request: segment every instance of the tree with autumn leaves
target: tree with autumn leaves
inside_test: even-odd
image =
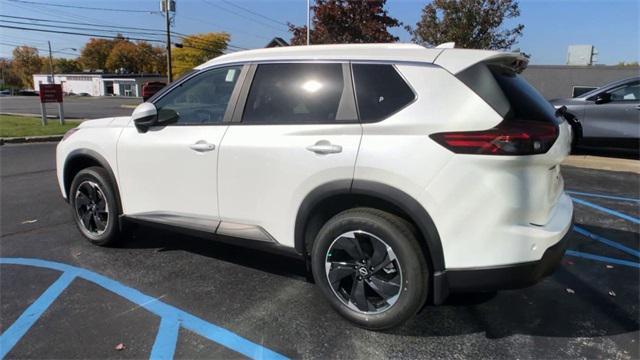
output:
[[[312,26],[310,40],[311,44],[371,43],[382,43],[398,41],[398,37],[391,34],[388,29],[402,25],[400,21],[390,16],[384,8],[386,0],[317,0],[312,8],[313,12]],[[288,29],[292,32],[291,45],[306,45],[307,26],[296,26],[290,23]]]
[[[85,70],[101,70],[112,72],[138,73],[143,72],[164,73],[166,68],[165,48],[150,45],[149,43],[143,41],[134,43],[120,35],[114,39],[103,39],[91,38],[82,49],[79,60]]]
[[[518,17],[520,13],[517,1],[513,0],[434,0],[423,8],[421,18],[414,29],[407,27],[413,37],[413,41],[417,43],[432,46],[447,42],[456,42],[456,47],[482,49],[506,50],[511,48],[522,34],[525,25],[518,24],[511,28],[506,28],[502,26],[505,20]]]
[[[455,42],[457,47],[484,49],[508,49],[515,44],[525,25],[519,24],[512,28],[503,28],[503,21],[520,16],[517,0],[434,0],[423,7],[421,19],[413,28],[408,26],[404,27],[412,36],[413,42],[433,47],[446,42]],[[311,44],[370,43],[382,43],[399,41],[397,37],[390,33],[390,29],[401,26],[401,22],[390,16],[385,8],[386,0],[317,0],[312,8],[314,12],[310,40]],[[289,24],[289,29],[292,34],[291,45],[301,45],[306,44],[307,27]]]

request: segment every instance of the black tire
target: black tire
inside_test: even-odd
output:
[[[398,216],[372,208],[356,208],[341,212],[329,220],[321,229],[317,235],[311,251],[312,270],[315,281],[331,305],[340,315],[361,327],[372,330],[384,330],[398,326],[416,314],[425,303],[428,295],[430,276],[426,261],[411,224]],[[353,274],[343,275],[349,272],[347,264],[352,264],[349,259],[353,248],[347,249],[347,243],[355,238],[357,243],[369,270],[363,275],[360,265],[355,265]],[[376,257],[374,248],[382,245],[390,247],[392,251],[387,251],[384,263],[391,262],[380,270],[375,270],[379,265],[373,266]],[[396,287],[384,286],[389,290],[386,294],[397,294],[386,299],[374,286],[382,280],[374,277],[385,277],[385,284],[400,285]],[[366,302],[354,294],[365,293]],[[354,289],[360,286],[365,290],[359,291]],[[342,256],[342,260],[332,261]],[[346,294],[350,286],[351,292]],[[332,277],[333,285],[329,283]],[[333,274],[337,270],[338,275]]]
[[[119,212],[119,207],[114,189],[107,171],[101,167],[90,167],[84,169],[77,173],[72,182],[68,196],[75,222],[78,228],[87,240],[93,244],[101,246],[111,246],[117,243],[120,235]],[[94,200],[91,195],[92,193],[97,196]],[[88,200],[90,204],[85,204]],[[82,216],[87,214],[87,218]],[[83,222],[86,221],[87,225]]]

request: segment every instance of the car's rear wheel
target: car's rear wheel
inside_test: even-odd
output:
[[[362,327],[374,330],[386,329],[399,325],[414,315],[426,301],[428,291],[429,271],[421,249],[410,224],[397,216],[379,210],[367,208],[358,208],[345,211],[335,216],[324,225],[317,236],[312,249],[312,268],[315,281],[331,304],[342,316]]]
[[[75,176],[70,188],[69,195],[70,203],[72,207],[75,221],[78,228],[85,237],[92,243],[101,246],[106,246],[113,245],[118,239],[119,231],[118,207],[114,190],[107,172],[102,167],[91,167],[82,170]]]

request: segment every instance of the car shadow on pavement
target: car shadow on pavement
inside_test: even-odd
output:
[[[171,251],[184,251],[247,267],[285,277],[306,281],[306,270],[303,260],[279,254],[272,253],[217,241],[221,237],[213,237],[209,239],[186,235],[180,233],[143,226],[135,226],[122,246],[125,248],[138,249],[156,248],[158,252]]]
[[[391,331],[395,334],[406,336],[451,336],[483,332],[487,338],[502,338],[518,334],[547,337],[565,337],[569,338],[598,337],[631,333],[640,331],[640,316],[638,310],[640,306],[640,274],[636,268],[566,256],[553,275],[529,288],[488,293],[452,294],[443,305],[426,307],[413,319],[404,326]],[[574,232],[570,240],[569,249],[576,249],[599,255],[637,261],[626,254],[599,242],[584,237]],[[637,248],[639,233],[604,228],[595,226],[587,226],[594,233]]]
[[[620,266],[608,270],[603,263],[566,257],[553,275],[534,286],[524,289],[485,293],[452,294],[444,304],[439,306],[427,305],[416,316],[401,327],[388,331],[390,335],[428,337],[441,336],[453,336],[485,332],[487,338],[502,338],[518,334],[548,337],[600,337],[634,332],[640,329],[638,314],[638,270]],[[302,261],[285,256],[166,231],[140,226],[123,247],[135,249],[156,249],[160,251],[184,251],[302,281],[307,281],[305,266]],[[628,238],[638,237],[636,233],[616,231],[617,236]],[[571,240],[570,248],[581,241],[576,233]],[[607,229],[589,227],[595,232],[606,234]],[[608,295],[609,288],[615,288],[618,297]]]

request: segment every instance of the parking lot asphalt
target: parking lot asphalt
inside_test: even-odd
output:
[[[486,294],[457,294],[440,306],[428,306],[404,326],[388,332],[372,332],[354,327],[333,311],[315,286],[307,281],[303,264],[285,257],[143,227],[137,228],[128,242],[117,248],[101,248],[89,244],[76,230],[69,208],[60,196],[55,177],[54,144],[1,145],[0,272],[0,354],[8,343],[15,343],[6,356],[10,358],[89,358],[99,357],[130,358],[159,357],[174,350],[177,358],[225,358],[262,357],[379,359],[384,358],[582,358],[639,359],[640,207],[640,181],[637,174],[562,167],[567,189],[574,191],[577,230],[571,236],[568,254],[555,274],[531,288]],[[120,343],[125,349],[115,350]]]
[[[68,118],[87,119],[93,119],[106,117],[125,116],[131,115],[133,111],[132,107],[142,102],[142,98],[126,97],[94,97],[64,96],[63,101],[64,116]],[[0,98],[0,113],[27,114],[41,114],[39,97],[35,96],[5,96]],[[57,104],[46,104],[48,116],[58,116],[58,111]]]

